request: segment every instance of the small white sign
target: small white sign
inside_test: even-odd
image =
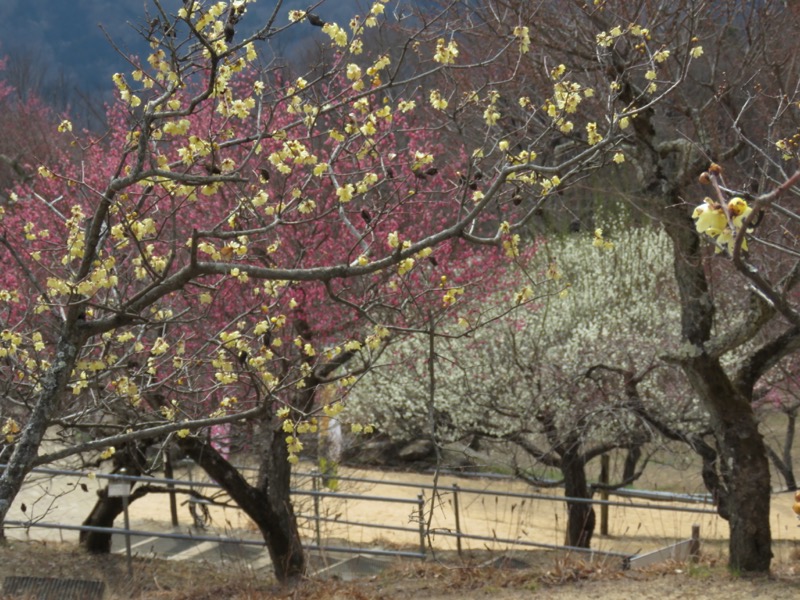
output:
[[[108,486],[108,497],[127,497],[130,495],[130,491],[131,487],[129,482],[111,482]]]

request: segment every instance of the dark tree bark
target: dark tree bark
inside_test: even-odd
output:
[[[14,446],[5,469],[0,476],[0,532],[4,527],[5,519],[12,502],[19,492],[26,476],[33,467],[43,438],[52,418],[58,407],[68,383],[79,352],[86,340],[76,323],[78,308],[76,304],[70,310],[69,319],[64,325],[56,350],[56,359],[42,380],[42,389],[36,400],[27,422]]]
[[[545,459],[547,463],[560,469],[564,478],[565,497],[591,500],[593,491],[588,484],[586,474],[587,455],[584,451],[578,431],[563,435],[558,431],[552,414],[542,413],[537,417],[542,425],[543,431],[557,457],[552,456],[548,458],[529,442],[525,436],[518,436],[514,441],[534,457]],[[575,502],[567,500],[568,515],[565,544],[570,546],[589,549],[596,522],[595,512],[590,502]],[[598,456],[607,450],[597,448],[592,456]]]
[[[587,502],[575,502],[567,501],[568,519],[566,537],[566,545],[583,548],[590,548],[591,542],[595,527],[596,519],[594,508]],[[561,457],[561,469],[564,476],[565,496],[569,498],[580,498],[591,499],[592,494],[587,482],[586,473],[586,464],[584,454],[568,450]]]
[[[752,405],[756,400],[754,390],[756,383],[763,374],[786,356],[798,351],[800,347],[800,327],[791,327],[756,350],[739,368],[734,383],[743,394],[749,397]],[[783,478],[788,490],[797,490],[797,481],[793,471],[793,450],[796,430],[798,406],[786,406],[781,411],[787,418],[783,446],[779,453],[767,445],[768,456],[777,470]],[[786,285],[787,290],[794,286]]]
[[[703,480],[713,485],[712,492],[718,500],[718,512],[730,520],[729,566],[736,571],[767,572],[771,561],[769,512],[770,486],[766,448],[748,398],[734,384],[721,365],[720,356],[725,350],[715,349],[712,337],[716,306],[709,288],[700,239],[684,200],[691,196],[690,187],[708,166],[708,158],[702,154],[693,154],[682,139],[668,145],[663,142],[674,138],[674,132],[662,131],[659,139],[653,107],[648,107],[633,121],[637,162],[640,166],[639,178],[643,194],[657,212],[673,244],[674,268],[681,303],[681,334],[688,352],[676,359],[709,414],[717,446],[718,460],[708,460],[708,452],[704,457]],[[624,77],[620,95],[626,102],[635,103],[642,92],[634,81]],[[616,73],[625,74],[628,56],[613,52],[609,59]]]
[[[730,523],[729,566],[736,571],[753,572],[768,572],[772,556],[769,512],[771,487],[766,448],[750,403],[733,385],[717,359],[702,355],[685,363],[684,369],[694,389],[699,392],[709,412],[719,451],[719,465],[728,497],[723,498]]]
[[[275,464],[269,476],[260,476],[257,485],[252,485],[206,441],[191,436],[178,440],[179,447],[228,493],[233,501],[254,521],[265,541],[273,563],[275,576],[281,583],[294,583],[305,574],[305,557],[297,526],[296,519],[289,498],[289,484],[290,468],[285,441],[278,424],[272,423],[264,435],[269,439],[269,448],[273,454],[261,458]]]
[[[622,480],[625,481],[633,481],[636,477],[636,468],[642,456],[642,452],[641,445],[636,445],[628,449],[624,460]]]
[[[82,524],[86,526],[112,528],[116,519],[124,512],[123,499],[119,497],[108,497],[108,486],[97,491],[98,499],[89,515]],[[95,554],[107,554],[111,552],[112,538],[112,533],[99,531],[81,531],[79,537],[79,544],[89,552]],[[146,487],[140,487],[133,490],[128,499],[128,505],[145,496],[151,490]]]
[[[267,452],[261,458],[257,484],[257,488],[266,496],[270,509],[270,519],[281,533],[277,536],[278,546],[273,553],[273,561],[283,572],[292,577],[298,577],[305,574],[305,556],[298,530],[290,495],[291,489],[291,465],[289,461],[285,435],[277,421],[265,428],[263,449]]]
[[[146,449],[149,442],[143,441],[133,441],[122,446],[119,451],[114,454],[113,461],[113,473],[119,474],[124,471],[124,475],[139,476],[145,471],[146,461]],[[98,498],[91,512],[82,524],[88,526],[112,528],[117,517],[123,512],[123,502],[121,497],[108,497],[108,485],[97,492]],[[106,554],[110,552],[112,534],[108,532],[92,531],[81,531],[79,535],[79,542],[88,552],[98,554]],[[141,486],[131,492],[128,500],[129,504],[147,494],[149,490]]]
[[[704,464],[704,478],[717,475],[705,472],[708,467],[718,469],[721,485],[711,493],[718,494],[719,513],[729,520],[730,530],[729,552],[729,568],[743,572],[768,572],[772,556],[769,512],[771,487],[766,447],[748,396],[744,395],[721,366],[720,357],[710,353],[715,308],[705,273],[699,238],[687,210],[681,207],[676,186],[664,199],[663,221],[674,246],[676,278],[680,294],[682,313],[682,337],[691,345],[693,356],[681,358],[679,364],[708,413],[717,445],[718,460],[710,465]]]

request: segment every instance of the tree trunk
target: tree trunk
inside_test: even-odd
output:
[[[271,431],[268,437],[274,442],[275,457],[265,457],[270,461],[275,461],[276,470],[262,468],[257,486],[250,485],[232,464],[224,459],[211,445],[200,439],[191,436],[178,440],[179,447],[228,493],[233,500],[254,522],[263,536],[272,560],[276,578],[283,583],[294,583],[305,574],[305,558],[296,521],[289,498],[289,480],[284,471],[290,472],[285,442],[278,431]]]
[[[719,451],[719,464],[728,497],[721,499],[729,516],[730,531],[729,552],[729,568],[742,572],[768,572],[772,556],[769,514],[771,486],[766,448],[750,403],[734,386],[720,365],[719,360],[703,354],[690,360],[683,367],[693,387],[700,395],[710,415]]]
[[[575,547],[590,548],[591,540],[595,526],[596,518],[594,509],[590,503],[567,501],[568,518],[567,522],[566,545]],[[565,489],[565,496],[569,498],[582,498],[591,499],[592,495],[587,482],[585,467],[585,460],[582,454],[568,451],[562,455],[561,468],[564,477]]]
[[[97,492],[98,498],[91,512],[81,525],[97,527],[113,527],[114,521],[123,511],[122,497],[108,497],[108,486]],[[111,552],[112,536],[111,532],[88,531],[82,530],[79,535],[79,544],[89,552],[95,554],[107,554]]]
[[[143,474],[146,463],[146,450],[148,443],[144,441],[133,441],[123,445],[113,456],[113,473],[137,476]],[[82,524],[87,526],[112,528],[115,520],[123,511],[122,497],[108,497],[108,486],[97,492],[98,499],[89,515]],[[106,554],[110,552],[112,534],[108,532],[82,530],[79,535],[79,542],[88,552],[98,554]],[[128,500],[129,504],[147,494],[149,490],[143,487],[139,487],[131,492]]]
[[[288,450],[280,420],[273,419],[265,422],[257,486],[260,492],[266,496],[273,526],[279,533],[274,534],[275,547],[274,562],[285,574],[287,579],[301,578],[305,573],[305,557],[290,496],[291,488],[291,464],[288,459]]]
[[[52,417],[68,384],[79,351],[83,343],[82,339],[63,334],[57,346],[55,359],[49,371],[42,379],[42,389],[37,398],[35,404],[9,459],[7,465],[0,478],[0,530],[3,529],[6,516],[26,477],[34,465],[40,445]]]
[[[123,499],[119,497],[108,497],[108,485],[103,489],[97,491],[98,499],[90,514],[81,525],[87,526],[111,528],[119,515],[123,513]],[[95,554],[107,554],[111,552],[112,538],[112,533],[100,531],[82,531],[79,535],[79,544],[89,552]],[[128,499],[129,505],[136,500],[146,495],[150,490],[145,487],[140,487],[132,491]]]
[[[729,518],[730,533],[729,552],[729,568],[741,572],[768,572],[772,556],[769,516],[770,491],[769,466],[765,445],[749,400],[734,384],[722,367],[719,358],[708,354],[705,347],[712,337],[715,307],[706,276],[700,240],[691,218],[682,201],[679,182],[673,182],[662,198],[663,222],[674,246],[674,268],[681,301],[681,324],[682,338],[691,349],[690,355],[680,359],[680,364],[689,382],[709,414],[719,453],[716,464],[708,464],[704,459],[704,479],[708,481],[714,474],[705,472],[709,466],[719,467],[723,485],[719,486],[719,513]]]
[[[628,449],[624,462],[622,481],[625,482],[631,482],[635,480],[636,476],[636,467],[642,455],[641,445],[636,445]]]

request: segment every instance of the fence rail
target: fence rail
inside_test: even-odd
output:
[[[464,527],[464,500],[470,496],[484,501],[486,497],[516,499],[525,501],[589,503],[593,505],[715,515],[715,510],[681,505],[704,502],[703,498],[682,494],[620,490],[608,492],[621,497],[646,499],[652,502],[641,502],[563,497],[539,493],[481,489],[476,487],[449,486],[375,479],[362,477],[336,476],[339,482],[357,483],[414,489],[422,492],[414,498],[385,495],[351,493],[320,489],[321,474],[315,472],[295,473],[298,481],[310,480],[313,489],[293,488],[291,494],[297,498],[307,497],[312,499],[312,511],[297,509],[297,518],[313,527],[313,542],[305,544],[307,550],[411,558],[426,558],[428,545],[432,550],[436,538],[454,538],[460,556],[463,541],[470,540],[523,548],[535,548],[585,553],[623,559],[624,564],[630,564],[636,553],[588,549],[524,539],[525,532],[515,536],[467,532]],[[419,551],[344,546],[323,543],[322,524],[334,526],[383,530],[419,536]],[[157,531],[112,527],[108,528],[31,520],[6,520],[7,527],[58,529],[68,531],[92,531],[136,536],[255,546],[264,546],[264,541],[236,537]],[[332,517],[324,513],[321,506],[322,502],[358,502],[407,505],[412,507],[414,526],[401,526],[387,522],[371,523],[362,518]],[[189,479],[176,479],[97,473],[91,476],[110,482],[163,484],[171,495],[182,491],[169,489],[175,486],[221,490],[216,482],[194,480],[189,469]],[[450,495],[455,521],[455,527],[427,527],[430,523],[425,517],[426,502],[438,502],[438,509],[443,507],[442,497]],[[83,478],[90,477],[89,472],[49,468],[36,468],[33,473],[43,475]]]

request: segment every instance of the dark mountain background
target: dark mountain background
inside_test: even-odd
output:
[[[0,0],[0,57],[8,56],[6,71],[0,75],[17,87],[23,97],[30,93],[37,95],[58,110],[78,113],[89,124],[92,120],[91,112],[102,112],[102,104],[110,98],[112,88],[111,75],[118,71],[130,71],[123,56],[135,54],[145,57],[150,49],[137,31],[155,11],[151,0]],[[274,38],[269,45],[269,51],[290,62],[312,51],[318,42],[327,43],[327,38],[318,28],[302,26]],[[365,10],[370,4],[369,0],[328,0],[314,10],[324,19],[345,25],[351,16]],[[259,0],[248,6],[247,13],[237,29],[238,35],[245,35],[265,23],[276,7],[277,0]],[[280,5],[278,26],[287,23],[289,9],[306,9],[313,3],[309,0],[284,0]],[[168,12],[176,12],[182,5],[182,0],[163,0],[162,4]],[[389,9],[396,9],[399,4],[417,4],[408,0],[389,3]]]

